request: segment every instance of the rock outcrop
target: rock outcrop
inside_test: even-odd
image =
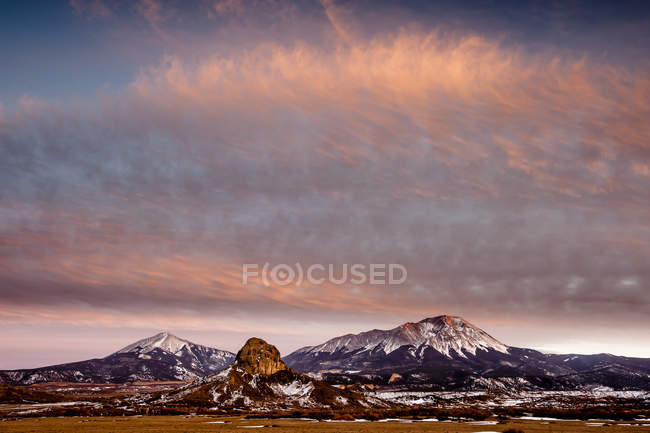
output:
[[[280,353],[276,347],[267,343],[262,339],[253,337],[248,340],[238,353],[235,361],[238,367],[247,373],[252,374],[271,375],[279,371],[288,370],[287,366],[281,359]]]
[[[238,353],[233,365],[217,373],[194,382],[176,391],[162,396],[157,403],[177,402],[195,406],[213,407],[227,409],[240,409],[257,410],[311,408],[332,408],[355,407],[359,408],[386,407],[391,405],[382,400],[347,390],[337,388],[303,374],[296,373],[281,360],[279,351],[272,345],[259,338],[250,338]]]

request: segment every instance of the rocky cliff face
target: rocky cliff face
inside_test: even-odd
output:
[[[261,339],[253,337],[248,340],[238,353],[235,361],[238,368],[250,374],[272,375],[276,372],[289,369],[281,359],[280,353],[276,347]]]

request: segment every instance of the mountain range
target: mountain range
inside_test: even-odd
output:
[[[535,350],[508,346],[462,318],[445,315],[403,324],[390,330],[375,330],[337,337],[318,345],[300,348],[282,359],[290,373],[279,373],[292,382],[305,380],[306,376],[336,385],[369,384],[386,387],[431,390],[488,389],[528,390],[545,389],[567,390],[586,389],[637,389],[650,390],[650,359],[623,357],[606,354],[592,355],[568,355],[546,354]],[[27,385],[44,382],[122,383],[132,381],[186,381],[209,377],[216,380],[224,374],[237,383],[238,369],[224,370],[237,359],[234,353],[195,344],[165,332],[132,344],[104,358],[25,370],[0,371],[0,382],[12,385]]]
[[[235,357],[234,353],[192,343],[166,332],[140,340],[106,357],[102,358],[31,369],[0,371],[0,382],[12,385],[28,385],[45,382],[120,383],[138,381],[187,381],[208,375],[221,370],[231,364]]]
[[[332,383],[367,383],[389,385],[407,385],[411,388],[458,389],[577,389],[599,388],[626,389],[650,389],[650,359],[621,357],[607,354],[593,355],[563,355],[545,354],[535,350],[507,346],[462,318],[445,315],[425,319],[415,323],[407,323],[389,330],[374,330],[334,338],[320,345],[301,348],[284,358],[288,365],[298,371],[311,374]]]

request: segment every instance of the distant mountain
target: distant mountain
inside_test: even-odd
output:
[[[418,364],[435,353],[446,358],[476,356],[478,350],[508,353],[508,347],[460,317],[440,316],[413,323],[407,323],[390,330],[373,330],[354,335],[350,334],[334,338],[320,345],[307,347],[297,350],[285,358],[288,364],[301,371],[315,371],[331,369],[360,370],[379,369],[397,364]]]
[[[235,357],[234,353],[192,343],[168,333],[164,332],[136,342],[104,358],[95,359],[32,369],[0,371],[0,382],[12,385],[26,385],[45,382],[78,382],[101,383],[120,383],[134,381],[177,381],[190,380],[217,372],[231,364]]]
[[[320,345],[302,348],[283,358],[287,364],[298,371],[311,374],[334,383],[366,382],[370,383],[402,385],[440,389],[579,389],[605,387],[616,389],[650,389],[650,359],[629,358],[610,355],[549,355],[533,350],[507,346],[462,318],[447,315],[424,319],[416,323],[407,323],[390,330],[373,330],[334,338]]]
[[[351,391],[337,388],[303,374],[299,374],[287,367],[280,357],[279,351],[273,346],[258,338],[250,338],[238,353],[234,364],[220,372],[194,382],[161,397],[156,401],[148,403],[156,404],[183,403],[194,406],[216,407],[227,409],[274,409],[297,408],[351,408],[388,407],[390,404],[376,398],[362,395]]]

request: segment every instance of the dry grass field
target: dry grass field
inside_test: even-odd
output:
[[[503,432],[512,429],[520,430],[525,433],[583,433],[594,432],[623,433],[650,432],[650,423],[644,426],[627,423],[607,423],[600,422],[570,421],[527,421],[521,420],[509,421],[503,424],[486,424],[480,425],[464,422],[432,422],[424,421],[406,422],[400,421],[378,422],[319,422],[304,420],[249,420],[236,417],[166,416],[150,417],[30,418],[15,420],[7,420],[0,422],[0,431],[8,433],[27,433],[31,432],[46,433],[76,432],[83,433],[105,432],[126,433],[161,432],[199,432],[260,430],[267,429],[277,433],[288,432],[422,432],[449,433]]]

